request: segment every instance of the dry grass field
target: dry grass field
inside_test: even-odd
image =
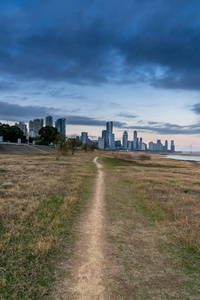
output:
[[[111,245],[110,250],[114,260],[116,274],[113,287],[115,299],[199,299],[200,271],[200,217],[200,164],[193,162],[171,160],[152,155],[150,159],[146,159],[139,154],[129,153],[115,153],[108,152],[101,155],[101,159],[107,170],[107,209],[111,224],[109,231]]]
[[[193,162],[169,160],[152,154],[150,158],[139,154],[103,152],[98,154],[104,166],[106,189],[106,227],[108,246],[108,257],[112,267],[106,278],[108,286],[104,286],[111,292],[108,299],[199,299],[200,273],[200,236],[199,229],[200,199],[199,164]],[[62,156],[57,160],[55,155],[26,155],[20,156],[0,155],[0,299],[49,299],[57,296],[57,292],[60,287],[59,282],[71,273],[70,264],[72,260],[75,242],[77,238],[77,225],[82,212],[86,209],[93,187],[96,171],[93,161],[94,154],[88,153],[77,153],[73,155]]]
[[[80,213],[83,209],[88,199],[91,192],[95,169],[92,160],[92,154],[77,153],[75,156],[62,156],[57,161],[55,155],[34,155],[14,156],[4,155],[0,156],[0,299],[44,299],[49,297],[50,290],[55,279],[55,266],[58,262],[59,253],[62,251],[66,256],[66,260],[69,256],[73,247],[74,235],[74,225]]]

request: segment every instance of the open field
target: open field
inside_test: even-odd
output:
[[[0,258],[0,299],[42,299],[49,298],[50,291],[53,287],[53,283],[59,268],[60,261],[70,259],[75,239],[75,225],[78,219],[79,214],[84,208],[90,196],[92,188],[95,169],[92,159],[92,154],[77,153],[76,155],[62,156],[58,161],[54,155],[34,155],[14,156],[4,155],[0,156]],[[59,255],[63,256],[59,261]]]
[[[59,299],[68,298],[71,285],[80,266],[80,260],[76,261],[76,253],[80,253],[80,257],[87,266],[81,277],[84,281],[84,287],[90,294],[90,299],[94,299],[87,280],[88,266],[88,253],[92,252],[91,268],[98,271],[99,264],[94,263],[103,244],[102,267],[101,282],[104,299],[116,300],[121,299],[199,299],[200,289],[200,239],[199,226],[200,202],[199,163],[168,160],[152,154],[150,159],[140,154],[100,152],[98,160],[103,165],[102,172],[104,180],[101,184],[95,181],[96,169],[93,161],[94,153],[78,153],[74,155],[62,156],[57,161],[55,155],[0,156],[0,299]],[[93,186],[97,188],[104,204],[98,211],[92,201],[96,196],[91,197]],[[103,221],[103,232],[100,240],[98,229],[96,235],[90,230],[98,222],[97,213]],[[90,221],[86,239],[84,232],[79,231]],[[95,242],[96,252],[91,249],[90,239]],[[83,242],[77,243],[82,236]]]
[[[143,159],[140,154],[120,153],[108,152],[101,155],[101,160],[106,167],[107,199],[107,209],[110,220],[110,226],[108,230],[110,241],[110,250],[115,270],[113,281],[113,299],[199,299],[200,271],[200,221],[199,217],[200,211],[200,183],[199,179],[200,171],[200,165],[194,162],[183,162],[159,158],[154,155],[148,160]]]

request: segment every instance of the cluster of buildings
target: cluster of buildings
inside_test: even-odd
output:
[[[138,151],[136,150],[144,151],[175,152],[175,145],[173,139],[169,146],[167,139],[163,145],[161,140],[157,140],[157,144],[151,141],[148,146],[143,141],[142,137],[138,137],[137,131],[134,131],[132,140],[129,139],[127,131],[124,131],[122,138],[122,143],[120,139],[115,141],[115,136],[113,132],[113,122],[111,121],[106,123],[106,129],[102,131],[102,136],[98,138],[98,141],[91,141],[88,137],[88,132],[81,132],[81,140],[83,144],[87,143],[88,144],[96,144],[101,149],[121,150]],[[17,126],[27,135],[28,133],[30,137],[35,137],[39,136],[39,130],[44,126],[43,119],[36,119],[29,121],[29,134],[27,130],[27,125],[23,122],[15,123],[15,126]],[[66,137],[66,118],[62,118],[55,121],[55,127],[57,128],[58,132],[62,134]],[[53,126],[53,117],[48,115],[45,119],[45,126]]]
[[[44,125],[44,120],[42,119],[35,119],[32,121],[31,119],[29,122],[29,132],[27,129],[27,125],[23,122],[15,123],[15,126],[19,127],[24,133],[25,135],[29,134],[29,136],[34,137],[32,138],[39,136],[39,132],[40,130]],[[55,122],[55,127],[57,128],[58,132],[66,136],[66,119],[64,118],[60,118],[62,119],[57,119]],[[45,119],[45,126],[53,126],[53,117],[51,116],[47,116]]]
[[[128,150],[132,151],[136,150],[145,151],[152,151],[157,152],[155,151],[164,152],[175,152],[175,145],[173,140],[171,141],[170,150],[168,146],[168,141],[166,140],[164,146],[161,142],[161,140],[157,140],[157,143],[152,142],[149,142],[149,148],[145,142],[144,144],[142,137],[139,138],[137,135],[137,131],[133,131],[133,140],[129,140],[127,131],[124,131],[122,138],[122,144],[120,140],[115,141],[115,138],[113,132],[113,122],[107,122],[106,125],[106,130],[102,130],[102,137],[98,137],[98,147],[101,149],[109,149],[124,150]]]

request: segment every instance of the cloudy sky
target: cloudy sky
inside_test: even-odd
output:
[[[194,151],[200,149],[200,1],[190,0],[84,0],[33,0],[1,0],[0,5],[0,121],[5,122],[28,121],[35,118],[43,118],[49,114],[53,116],[54,120],[59,117],[67,117],[67,135],[78,134],[82,131],[88,131],[89,135],[95,138],[99,136],[107,121],[114,121],[114,130],[116,139],[120,139],[124,130],[128,131],[130,140],[135,129],[139,135],[143,137],[145,142],[169,139],[175,139],[176,150],[189,150],[191,144]]]

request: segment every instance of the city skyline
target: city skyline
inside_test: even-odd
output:
[[[83,144],[87,143],[91,144],[93,142],[97,144],[100,149],[118,149],[129,150],[134,151],[132,150],[137,150],[148,151],[146,150],[154,151],[169,152],[167,151],[175,152],[175,147],[174,140],[171,140],[171,145],[168,149],[168,140],[165,140],[165,144],[162,144],[161,140],[157,140],[157,143],[152,141],[145,143],[142,136],[138,137],[138,132],[135,129],[132,133],[132,139],[126,130],[124,131],[122,137],[119,139],[115,140],[115,135],[113,132],[114,127],[113,124],[113,120],[105,123],[106,129],[102,130],[101,137],[98,137],[98,140],[90,139],[91,136],[87,132],[83,132],[72,137],[79,137]],[[27,132],[27,127],[25,123],[21,122],[14,124],[18,127],[25,133],[23,134],[33,137],[39,136],[39,131],[42,127],[47,126],[52,126],[57,128],[58,132],[63,134],[67,138],[71,136],[66,134],[67,129],[66,120],[65,118],[56,119],[54,124],[52,115],[45,117],[45,126],[43,119],[36,119],[29,121],[29,129]]]
[[[199,15],[200,3],[194,0],[190,1],[179,0],[175,2],[164,0],[143,1],[128,0],[124,3],[115,0],[107,1],[82,1],[78,0],[74,3],[63,1],[56,3],[52,0],[44,1],[11,0],[0,2],[0,15],[1,19],[0,34],[1,47],[0,56],[1,61],[0,76],[0,122],[7,122],[13,125],[17,122],[26,122],[38,118],[44,118],[50,115],[55,119],[67,118],[67,135],[80,135],[80,132],[90,132],[90,136],[98,137],[107,121],[114,120],[115,133],[115,140],[120,139],[124,131],[130,132],[137,130],[143,136],[143,140],[158,140],[162,135],[164,140],[175,140],[177,150],[189,151],[191,144],[194,151],[200,151],[200,102],[199,93],[200,85],[199,78],[200,68],[199,49],[200,24]]]
[[[75,137],[79,136],[79,137],[83,144],[88,143],[93,143],[91,142],[98,143],[99,149],[111,149],[136,150],[140,150],[144,151],[148,150],[153,151],[162,151],[166,152],[168,151],[175,152],[175,145],[174,140],[171,140],[171,145],[168,149],[168,141],[167,139],[163,145],[160,139],[155,143],[154,141],[150,141],[146,143],[143,141],[143,137],[139,137],[137,132],[135,129],[132,133],[132,139],[128,132],[124,131],[120,139],[115,139],[115,134],[113,133],[114,127],[114,121],[109,121],[105,123],[106,129],[103,129],[102,132],[101,137],[99,136],[97,140],[93,139],[93,135],[91,141],[90,136],[87,132],[82,132],[79,134],[72,136]],[[32,137],[36,137],[39,136],[39,131],[42,127],[47,126],[52,126],[54,127],[67,138],[71,136],[66,134],[67,128],[66,119],[64,118],[56,119],[54,124],[52,116],[45,116],[45,126],[43,119],[35,119],[29,121],[29,127],[27,130],[27,125],[23,122],[20,121],[14,125],[18,127],[23,131],[26,136],[27,134]]]

